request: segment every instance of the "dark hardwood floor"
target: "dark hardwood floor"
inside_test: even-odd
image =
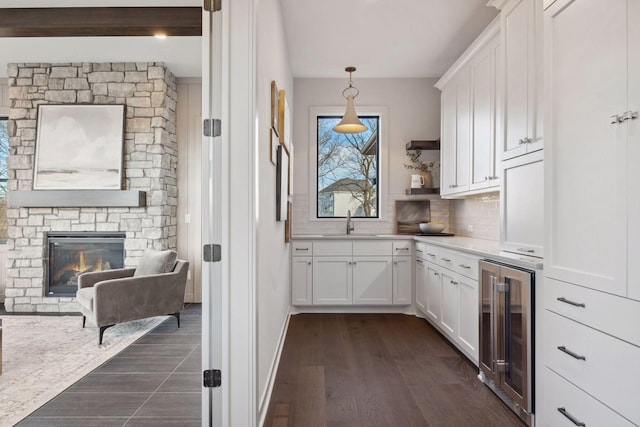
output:
[[[391,314],[299,314],[291,318],[271,400],[264,427],[363,426],[421,426],[440,427],[525,426],[488,388],[477,379],[477,368],[449,344],[427,321],[411,316]]]

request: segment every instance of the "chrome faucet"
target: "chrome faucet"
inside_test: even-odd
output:
[[[351,221],[351,214],[350,210],[347,211],[347,215],[346,234],[349,235],[350,235],[351,231],[355,230],[354,229],[354,225]]]

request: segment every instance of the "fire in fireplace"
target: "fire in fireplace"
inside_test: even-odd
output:
[[[47,259],[45,264],[47,268],[45,276],[45,296],[75,296],[77,290],[78,278],[82,273],[122,268],[124,264],[124,245],[125,237],[124,233],[75,232],[77,233],[47,233]]]

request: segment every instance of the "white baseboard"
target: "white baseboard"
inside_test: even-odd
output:
[[[262,427],[264,424],[268,410],[279,365],[291,315],[290,309],[286,317],[280,336],[277,351],[273,359],[262,401],[259,403],[258,410],[258,416],[259,422],[258,426]]]
[[[290,315],[293,315],[307,313],[340,313],[369,314],[373,313],[378,314],[397,314],[416,315],[416,312],[412,306],[360,306],[346,305],[344,306],[292,306],[290,309]]]

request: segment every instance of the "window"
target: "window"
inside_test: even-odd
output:
[[[357,218],[379,218],[379,132],[380,116],[375,115],[358,117],[369,130],[358,134],[343,134],[334,132],[333,128],[343,117],[331,115],[316,115],[316,138],[317,192],[316,196],[317,218],[343,218],[347,216],[347,211],[351,211],[351,216]]]
[[[8,229],[6,213],[7,204],[6,203],[7,186],[8,178],[8,168],[7,161],[9,153],[8,121],[7,117],[0,117],[0,241],[6,241],[8,236]]]

